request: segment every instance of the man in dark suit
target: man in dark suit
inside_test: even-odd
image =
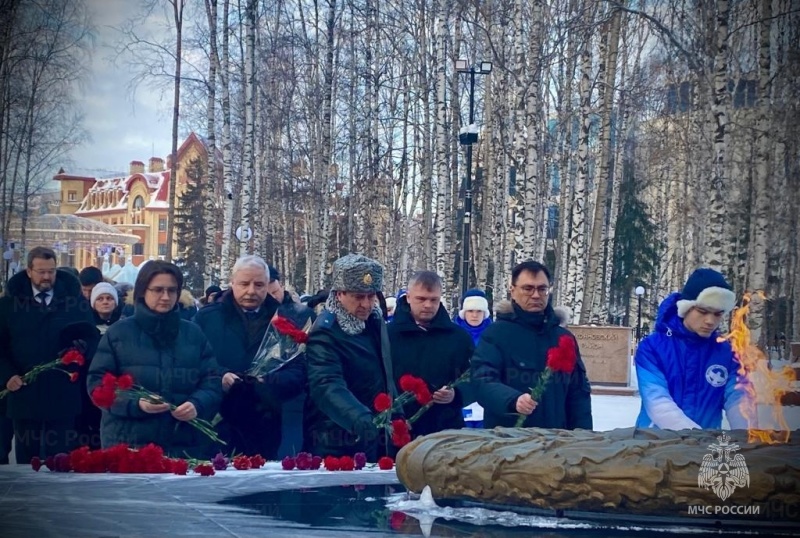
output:
[[[61,368],[43,371],[33,383],[23,383],[23,376],[36,366],[56,360],[59,352],[73,343],[65,336],[69,331],[68,326],[93,325],[90,305],[81,295],[81,288],[78,279],[68,272],[56,269],[56,254],[49,248],[35,247],[27,255],[27,271],[17,274],[9,280],[6,297],[0,298],[0,385],[9,391],[6,414],[13,422],[17,462],[28,463],[34,455],[42,458],[75,448],[79,440],[75,427],[76,417],[80,414],[82,402],[81,393],[85,386],[85,378],[73,383]],[[93,350],[100,334],[94,329],[93,333],[84,333],[85,344]]]
[[[226,451],[252,455],[259,454],[268,459],[275,459],[281,442],[282,406],[284,402],[302,393],[305,387],[305,369],[302,357],[292,361],[282,368],[260,379],[246,375],[259,349],[273,317],[281,306],[268,292],[269,268],[265,261],[257,256],[245,256],[236,261],[232,271],[230,288],[213,303],[200,310],[194,318],[210,342],[221,368],[224,395],[221,409],[222,421],[218,426],[218,431],[227,444]]]

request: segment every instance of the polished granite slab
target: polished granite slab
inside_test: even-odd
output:
[[[285,472],[269,462],[268,469],[241,471],[230,469],[211,477],[164,475],[54,473],[43,469],[36,474],[29,466],[13,465],[0,467],[0,534],[3,538],[60,537],[102,538],[113,537],[197,536],[222,537],[278,536],[352,536],[354,531],[367,531],[370,536],[399,536],[386,525],[385,532],[378,528],[363,529],[356,525],[337,525],[335,519],[314,526],[284,517],[272,506],[267,506],[252,495],[270,492],[336,487],[347,490],[347,497],[357,496],[368,486],[375,486],[388,494],[403,491],[393,471],[368,470],[347,472],[310,471]],[[385,510],[383,499],[369,500],[378,509]],[[284,510],[292,510],[287,503]]]
[[[586,517],[563,517],[551,512],[510,512],[508,507],[432,500],[427,504],[405,492],[394,471],[381,471],[375,468],[349,472],[307,471],[282,471],[278,462],[268,462],[264,469],[241,471],[229,469],[210,477],[165,475],[53,473],[43,468],[38,474],[26,465],[0,466],[0,538],[55,538],[244,537],[350,537],[363,536],[380,538],[419,536],[501,538],[612,537],[620,536],[642,538],[699,535],[779,534],[768,529],[739,529],[733,533],[723,529],[687,527],[685,521],[610,520],[597,514]]]

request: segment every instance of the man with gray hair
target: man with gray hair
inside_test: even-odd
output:
[[[333,263],[333,282],[325,307],[310,332],[306,350],[309,390],[305,419],[305,449],[319,456],[351,456],[357,452],[366,452],[369,461],[377,461],[378,457],[387,453],[386,434],[373,425],[373,401],[379,393],[395,394],[388,338],[382,314],[376,303],[376,296],[383,284],[383,267],[376,261],[361,255],[349,254]]]
[[[231,286],[213,303],[199,311],[194,319],[207,337],[222,368],[222,382],[224,394],[221,410],[223,421],[217,426],[220,434],[227,444],[226,450],[247,455],[259,454],[268,459],[275,459],[281,440],[281,425],[282,403],[302,393],[305,386],[305,371],[302,359],[292,361],[283,368],[259,380],[244,375],[249,369],[273,317],[281,305],[268,293],[269,267],[261,257],[250,255],[237,260],[231,272]]]

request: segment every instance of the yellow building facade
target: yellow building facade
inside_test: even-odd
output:
[[[90,265],[101,266],[103,261],[102,254],[109,253],[109,263],[122,265],[129,259],[137,266],[148,259],[163,259],[167,253],[166,238],[169,206],[170,158],[151,157],[146,168],[142,161],[131,161],[127,176],[100,178],[71,175],[61,170],[53,179],[60,182],[60,213],[93,219],[112,226],[124,233],[138,236],[140,240],[125,251],[118,247],[99,245],[95,251],[84,250],[76,254],[74,261],[76,268],[80,269]],[[188,163],[197,158],[207,162],[208,152],[206,145],[197,135],[191,133],[177,151],[177,179],[176,190],[179,197],[184,192],[187,182],[186,170]],[[172,258],[177,255],[177,241],[173,241]]]

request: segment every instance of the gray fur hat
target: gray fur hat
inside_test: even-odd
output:
[[[348,291],[360,293],[376,293],[382,290],[384,267],[376,261],[363,255],[349,254],[340,258],[333,263],[333,278],[331,289],[338,291]]]

